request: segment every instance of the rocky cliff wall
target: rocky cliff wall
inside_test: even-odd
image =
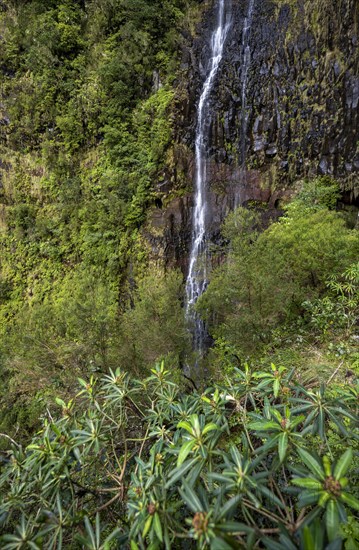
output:
[[[212,100],[212,117],[209,121],[208,166],[212,225],[210,231],[212,239],[218,242],[220,225],[228,211],[236,204],[256,204],[262,208],[266,217],[277,216],[280,203],[302,177],[329,175],[339,180],[343,190],[343,202],[358,204],[359,158],[359,2],[355,0],[255,0],[249,40],[250,58],[243,95],[244,65],[243,28],[248,12],[248,0],[228,0],[227,9],[231,10],[231,27]],[[216,1],[202,3],[203,16],[195,36],[186,36],[177,95],[173,162],[167,174],[166,184],[159,190],[165,207],[151,213],[146,232],[155,253],[164,255],[167,262],[180,264],[186,270],[186,254],[190,243],[196,107],[208,62],[209,40],[215,23]]]

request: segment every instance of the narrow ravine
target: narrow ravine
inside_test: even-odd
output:
[[[193,348],[199,358],[203,355],[205,347],[206,331],[204,323],[197,314],[194,307],[198,299],[204,292],[208,283],[207,277],[208,263],[207,226],[207,148],[208,134],[210,126],[209,122],[211,118],[210,105],[210,99],[219,67],[222,60],[224,46],[230,25],[230,15],[228,7],[228,0],[219,0],[218,6],[217,25],[211,37],[211,55],[208,66],[208,73],[204,83],[198,105],[195,146],[196,171],[195,176],[194,209],[192,227],[192,238],[188,274],[186,284],[186,317],[193,336]]]

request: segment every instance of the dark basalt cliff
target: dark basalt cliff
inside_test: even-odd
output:
[[[275,216],[283,197],[289,194],[296,182],[304,177],[328,175],[339,180],[343,190],[343,203],[358,204],[359,158],[359,3],[355,0],[255,0],[249,44],[251,57],[244,89],[247,104],[243,105],[243,26],[248,10],[248,1],[234,0],[228,3],[232,20],[223,60],[212,97],[212,117],[209,121],[208,166],[212,225],[211,234],[214,241],[218,241],[220,224],[234,204],[255,204],[261,206],[267,217]],[[207,67],[209,47],[208,40],[215,23],[216,2],[202,2],[203,16],[195,37],[185,37],[175,117],[175,140],[172,166],[168,171],[166,183],[159,189],[164,207],[151,213],[145,232],[156,255],[164,255],[166,262],[179,264],[186,270],[186,253],[190,243],[196,107]]]

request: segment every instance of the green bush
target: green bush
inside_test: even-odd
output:
[[[345,331],[347,337],[349,336],[358,323],[359,313],[359,263],[355,263],[348,267],[346,271],[339,276],[334,275],[327,281],[326,285],[329,291],[328,295],[313,301],[306,301],[303,305],[310,315],[310,321],[311,325],[325,335],[338,328]]]
[[[138,374],[146,370],[160,358],[166,357],[168,362],[171,355],[173,366],[178,366],[179,359],[190,346],[190,338],[182,308],[183,298],[183,278],[181,272],[173,270],[164,275],[161,269],[152,268],[138,281],[138,285],[132,294],[132,306],[127,309],[121,318],[120,334],[121,348],[118,353],[119,364],[127,369],[130,364],[131,369]]]
[[[0,521],[3,530],[2,547],[6,550],[25,548],[84,548],[99,549],[130,546],[132,550],[140,549],[181,548],[186,540],[188,548],[223,550],[232,548],[305,549],[354,548],[358,541],[355,514],[359,509],[357,496],[358,422],[358,386],[305,388],[285,368],[272,365],[269,371],[256,371],[246,365],[243,370],[233,369],[226,383],[198,392],[187,393],[173,382],[163,364],[153,369],[151,376],[142,381],[135,381],[118,369],[102,379],[79,380],[81,391],[68,402],[56,399],[63,416],[57,420],[55,412],[48,411],[43,429],[26,449],[13,441],[3,463],[0,481],[1,493]],[[337,452],[330,443],[338,435],[346,450]]]
[[[224,227],[224,235],[229,241],[227,261],[214,271],[207,290],[198,301],[198,309],[208,322],[209,329],[215,338],[222,337],[246,352],[251,352],[255,349],[270,342],[273,331],[278,327],[290,323],[303,316],[303,302],[313,302],[327,292],[326,284],[329,277],[338,277],[357,258],[359,241],[357,231],[348,229],[340,214],[325,207],[309,206],[303,210],[295,200],[285,215],[263,232],[258,232],[259,220],[257,215],[241,207],[227,217]]]

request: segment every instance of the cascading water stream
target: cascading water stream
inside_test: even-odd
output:
[[[193,348],[199,355],[203,355],[206,333],[204,324],[194,310],[194,306],[198,299],[203,293],[208,283],[207,278],[207,245],[206,241],[207,233],[206,221],[207,205],[207,172],[206,159],[210,112],[210,106],[209,99],[222,58],[224,45],[230,24],[230,21],[226,17],[225,0],[219,0],[217,26],[211,37],[211,55],[208,75],[204,83],[197,110],[197,120],[195,144],[196,173],[195,178],[195,193],[194,197],[195,205],[193,216],[192,239],[188,274],[186,284],[187,301],[186,306],[186,317],[193,333]]]

